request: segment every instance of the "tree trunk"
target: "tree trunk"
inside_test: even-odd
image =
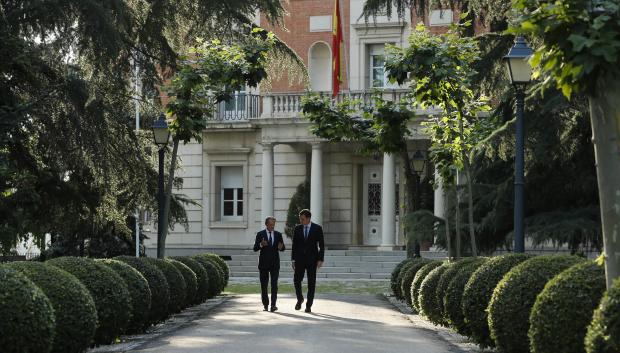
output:
[[[620,235],[618,235],[620,228],[620,102],[620,80],[613,76],[599,78],[596,87],[597,94],[589,98],[594,147],[597,173],[604,247],[607,288],[611,286],[613,280],[620,277]]]
[[[461,205],[460,178],[459,171],[457,171],[456,183],[455,184],[456,199],[455,216],[456,238],[456,259],[459,260],[461,256],[461,240],[460,217],[460,203]]]
[[[170,205],[172,189],[174,180],[174,173],[176,166],[177,155],[178,153],[179,140],[176,136],[173,140],[173,149],[171,157],[171,161],[165,193],[165,200],[163,217],[162,228],[162,237],[161,242],[158,243],[158,249],[161,245],[161,252],[159,251],[157,253],[161,255],[160,259],[165,257],[165,245],[168,232],[169,225],[169,221]]]
[[[446,244],[448,256],[448,260],[450,260],[451,256],[452,249],[451,244],[450,228],[449,223],[449,195],[447,194],[447,190],[448,189],[444,188],[444,212],[445,226],[446,240]],[[444,186],[448,186],[445,184],[444,182]]]
[[[472,257],[477,257],[477,249],[475,233],[474,225],[473,208],[473,184],[471,176],[471,168],[468,158],[465,161],[465,169],[467,181],[468,195],[468,217],[470,237],[472,253]]]

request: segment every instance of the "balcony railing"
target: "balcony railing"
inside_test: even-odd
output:
[[[234,95],[232,99],[219,104],[213,116],[209,118],[209,122],[241,122],[261,118],[292,118],[300,116],[302,108],[302,99],[306,94],[306,92],[288,92],[284,93],[270,93],[263,95],[241,93]],[[353,108],[360,109],[366,106],[374,104],[372,99],[373,95],[380,94],[385,100],[398,101],[404,98],[410,91],[406,89],[387,89],[379,92],[370,90],[351,91],[341,92],[332,101],[334,105],[348,99],[357,101]],[[321,96],[331,97],[331,93],[327,92],[320,92]]]

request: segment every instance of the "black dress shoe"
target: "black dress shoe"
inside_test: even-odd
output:
[[[268,311],[268,306],[266,305],[265,304],[263,312],[264,311]]]
[[[301,308],[301,306],[303,302],[303,299],[302,301],[298,301],[295,306],[295,310],[300,310]]]
[[[307,313],[311,313],[311,308],[310,307],[306,307],[305,312]]]
[[[272,306],[271,308],[271,312],[274,312],[278,310],[279,309],[275,306]]]

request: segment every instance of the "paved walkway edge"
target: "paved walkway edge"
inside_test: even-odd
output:
[[[235,295],[222,295],[215,298],[207,300],[205,303],[188,308],[181,312],[172,316],[165,321],[148,329],[146,333],[134,335],[121,336],[121,341],[118,343],[98,346],[87,351],[89,353],[119,353],[134,350],[139,348],[152,340],[180,329],[190,324],[194,321],[204,316],[230,299],[235,297]]]
[[[398,310],[415,326],[422,329],[434,331],[437,335],[456,348],[458,348],[461,352],[470,353],[493,352],[495,350],[483,350],[477,345],[469,341],[468,338],[457,333],[448,328],[440,326],[436,326],[428,321],[423,319],[420,315],[416,314],[406,303],[398,300],[390,294],[384,293],[383,297],[393,305]]]

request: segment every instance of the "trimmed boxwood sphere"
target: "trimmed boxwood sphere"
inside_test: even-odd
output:
[[[411,290],[412,306],[415,311],[419,313],[421,311],[419,302],[419,298],[421,285],[423,281],[430,272],[436,268],[444,264],[444,262],[440,261],[435,261],[425,265],[419,269],[414,278],[412,282]]]
[[[56,353],[65,353],[82,352],[88,348],[92,343],[97,325],[97,313],[94,301],[87,288],[74,276],[60,268],[39,262],[25,261],[8,263],[7,266],[18,271],[24,275],[43,291],[52,304],[55,316],[55,334],[51,352]]]
[[[481,257],[476,261],[472,261],[469,263],[462,266],[450,281],[443,297],[444,318],[450,327],[454,329],[460,334],[468,336],[470,332],[469,326],[465,324],[462,308],[462,298],[465,286],[474,272],[481,266],[489,260]]]
[[[141,273],[131,266],[121,261],[113,259],[98,260],[109,267],[122,277],[129,290],[130,296],[130,300],[132,304],[132,316],[127,329],[127,333],[137,333],[142,332],[143,328],[148,324],[148,317],[151,305],[151,293],[148,282]]]
[[[148,282],[151,293],[151,306],[148,317],[151,324],[155,324],[166,319],[168,316],[168,306],[170,299],[170,294],[167,280],[162,271],[158,267],[151,263],[140,258],[128,256],[120,256],[115,258],[116,259],[128,264],[140,272]]]
[[[426,317],[430,321],[435,324],[443,324],[443,317],[442,313],[437,306],[436,299],[436,289],[442,274],[447,270],[452,263],[447,262],[432,270],[424,279],[421,284],[419,298],[420,314]]]
[[[95,343],[102,344],[108,344],[114,341],[120,334],[124,333],[131,318],[132,307],[129,297],[129,291],[124,281],[116,272],[104,265],[89,258],[75,257],[59,257],[47,261],[47,263],[58,267],[70,273],[79,279],[82,284],[88,289],[95,303],[97,309],[98,325],[95,335]]]
[[[197,290],[195,295],[191,304],[199,304],[203,302],[207,299],[208,295],[209,285],[209,277],[207,272],[203,266],[198,262],[190,257],[186,256],[180,257],[172,257],[173,259],[178,261],[184,264],[190,268],[195,274],[197,279]]]
[[[0,346],[3,353],[49,353],[52,347],[55,330],[55,316],[52,304],[43,291],[24,275],[14,269],[0,266]]]
[[[392,291],[392,292],[397,299],[402,299],[402,296],[400,292],[400,283],[398,280],[399,275],[401,270],[405,264],[412,261],[414,259],[409,258],[402,261],[396,265],[391,274],[390,286]]]
[[[516,266],[508,272],[495,288],[490,301],[488,320],[491,336],[494,340],[499,352],[513,353],[529,352],[529,341],[527,336],[529,327],[529,314],[538,294],[542,291],[548,281],[567,268],[583,260],[584,259],[575,256],[555,255],[545,255],[531,258]]]
[[[182,275],[185,281],[186,285],[186,294],[185,299],[183,304],[183,308],[189,307],[192,303],[196,295],[197,289],[197,278],[195,273],[187,266],[181,262],[170,258],[165,259],[176,267]]]
[[[469,330],[469,335],[470,339],[482,347],[493,347],[494,343],[490,336],[488,325],[487,310],[493,291],[497,284],[504,276],[511,269],[518,264],[530,258],[532,255],[521,253],[511,253],[491,258],[477,269],[470,278],[465,287],[462,298],[462,307],[465,321]]]
[[[218,255],[214,253],[202,253],[201,255],[205,256],[214,260],[217,265],[224,275],[222,289],[224,289],[228,284],[230,272],[229,268],[227,264],[224,259],[223,259]]]
[[[407,271],[404,274],[401,281],[401,292],[407,304],[410,306],[412,305],[411,296],[411,287],[413,279],[420,268],[429,263],[433,261],[432,260],[421,258],[415,260],[413,265],[409,267]]]
[[[530,323],[529,334],[531,353],[553,353],[558,352],[585,353],[584,340],[588,326],[591,322],[593,313],[600,301],[605,290],[605,275],[604,268],[593,261],[587,261],[575,265],[562,272],[547,283],[542,292],[538,295],[530,314]]]
[[[214,265],[219,277],[219,287],[217,293],[221,293],[224,289],[226,285],[225,276],[225,272],[220,265],[216,259],[212,255],[214,254],[202,253],[194,256],[194,258],[199,257],[210,262],[210,263]]]
[[[440,324],[441,324],[447,327],[448,323],[445,319],[446,315],[444,313],[444,296],[447,290],[448,286],[450,282],[454,277],[462,268],[471,264],[472,263],[479,261],[480,258],[476,257],[467,257],[450,263],[446,266],[446,270],[442,273],[438,281],[435,294],[436,307],[441,316]]]
[[[594,313],[592,322],[588,328],[585,340],[585,344],[587,353],[615,353],[620,352],[620,278],[614,280],[610,288],[605,294],[598,307]]]
[[[147,261],[158,267],[162,272],[166,278],[169,288],[170,298],[168,306],[168,311],[170,314],[179,312],[183,309],[187,292],[187,286],[183,277],[179,270],[175,266],[163,259],[147,258],[142,258],[144,262]]]
[[[402,285],[402,280],[406,272],[415,264],[416,260],[412,258],[401,267],[400,271],[397,276],[396,279],[398,286],[397,292],[395,294],[398,300],[404,300],[404,293],[401,292],[402,288],[401,283]]]
[[[222,285],[221,286],[222,280],[219,268],[214,264],[212,260],[206,257],[198,256],[191,257],[198,262],[203,266],[207,273],[209,278],[208,282],[209,286],[207,296],[208,299],[212,298],[216,296],[220,293]]]

